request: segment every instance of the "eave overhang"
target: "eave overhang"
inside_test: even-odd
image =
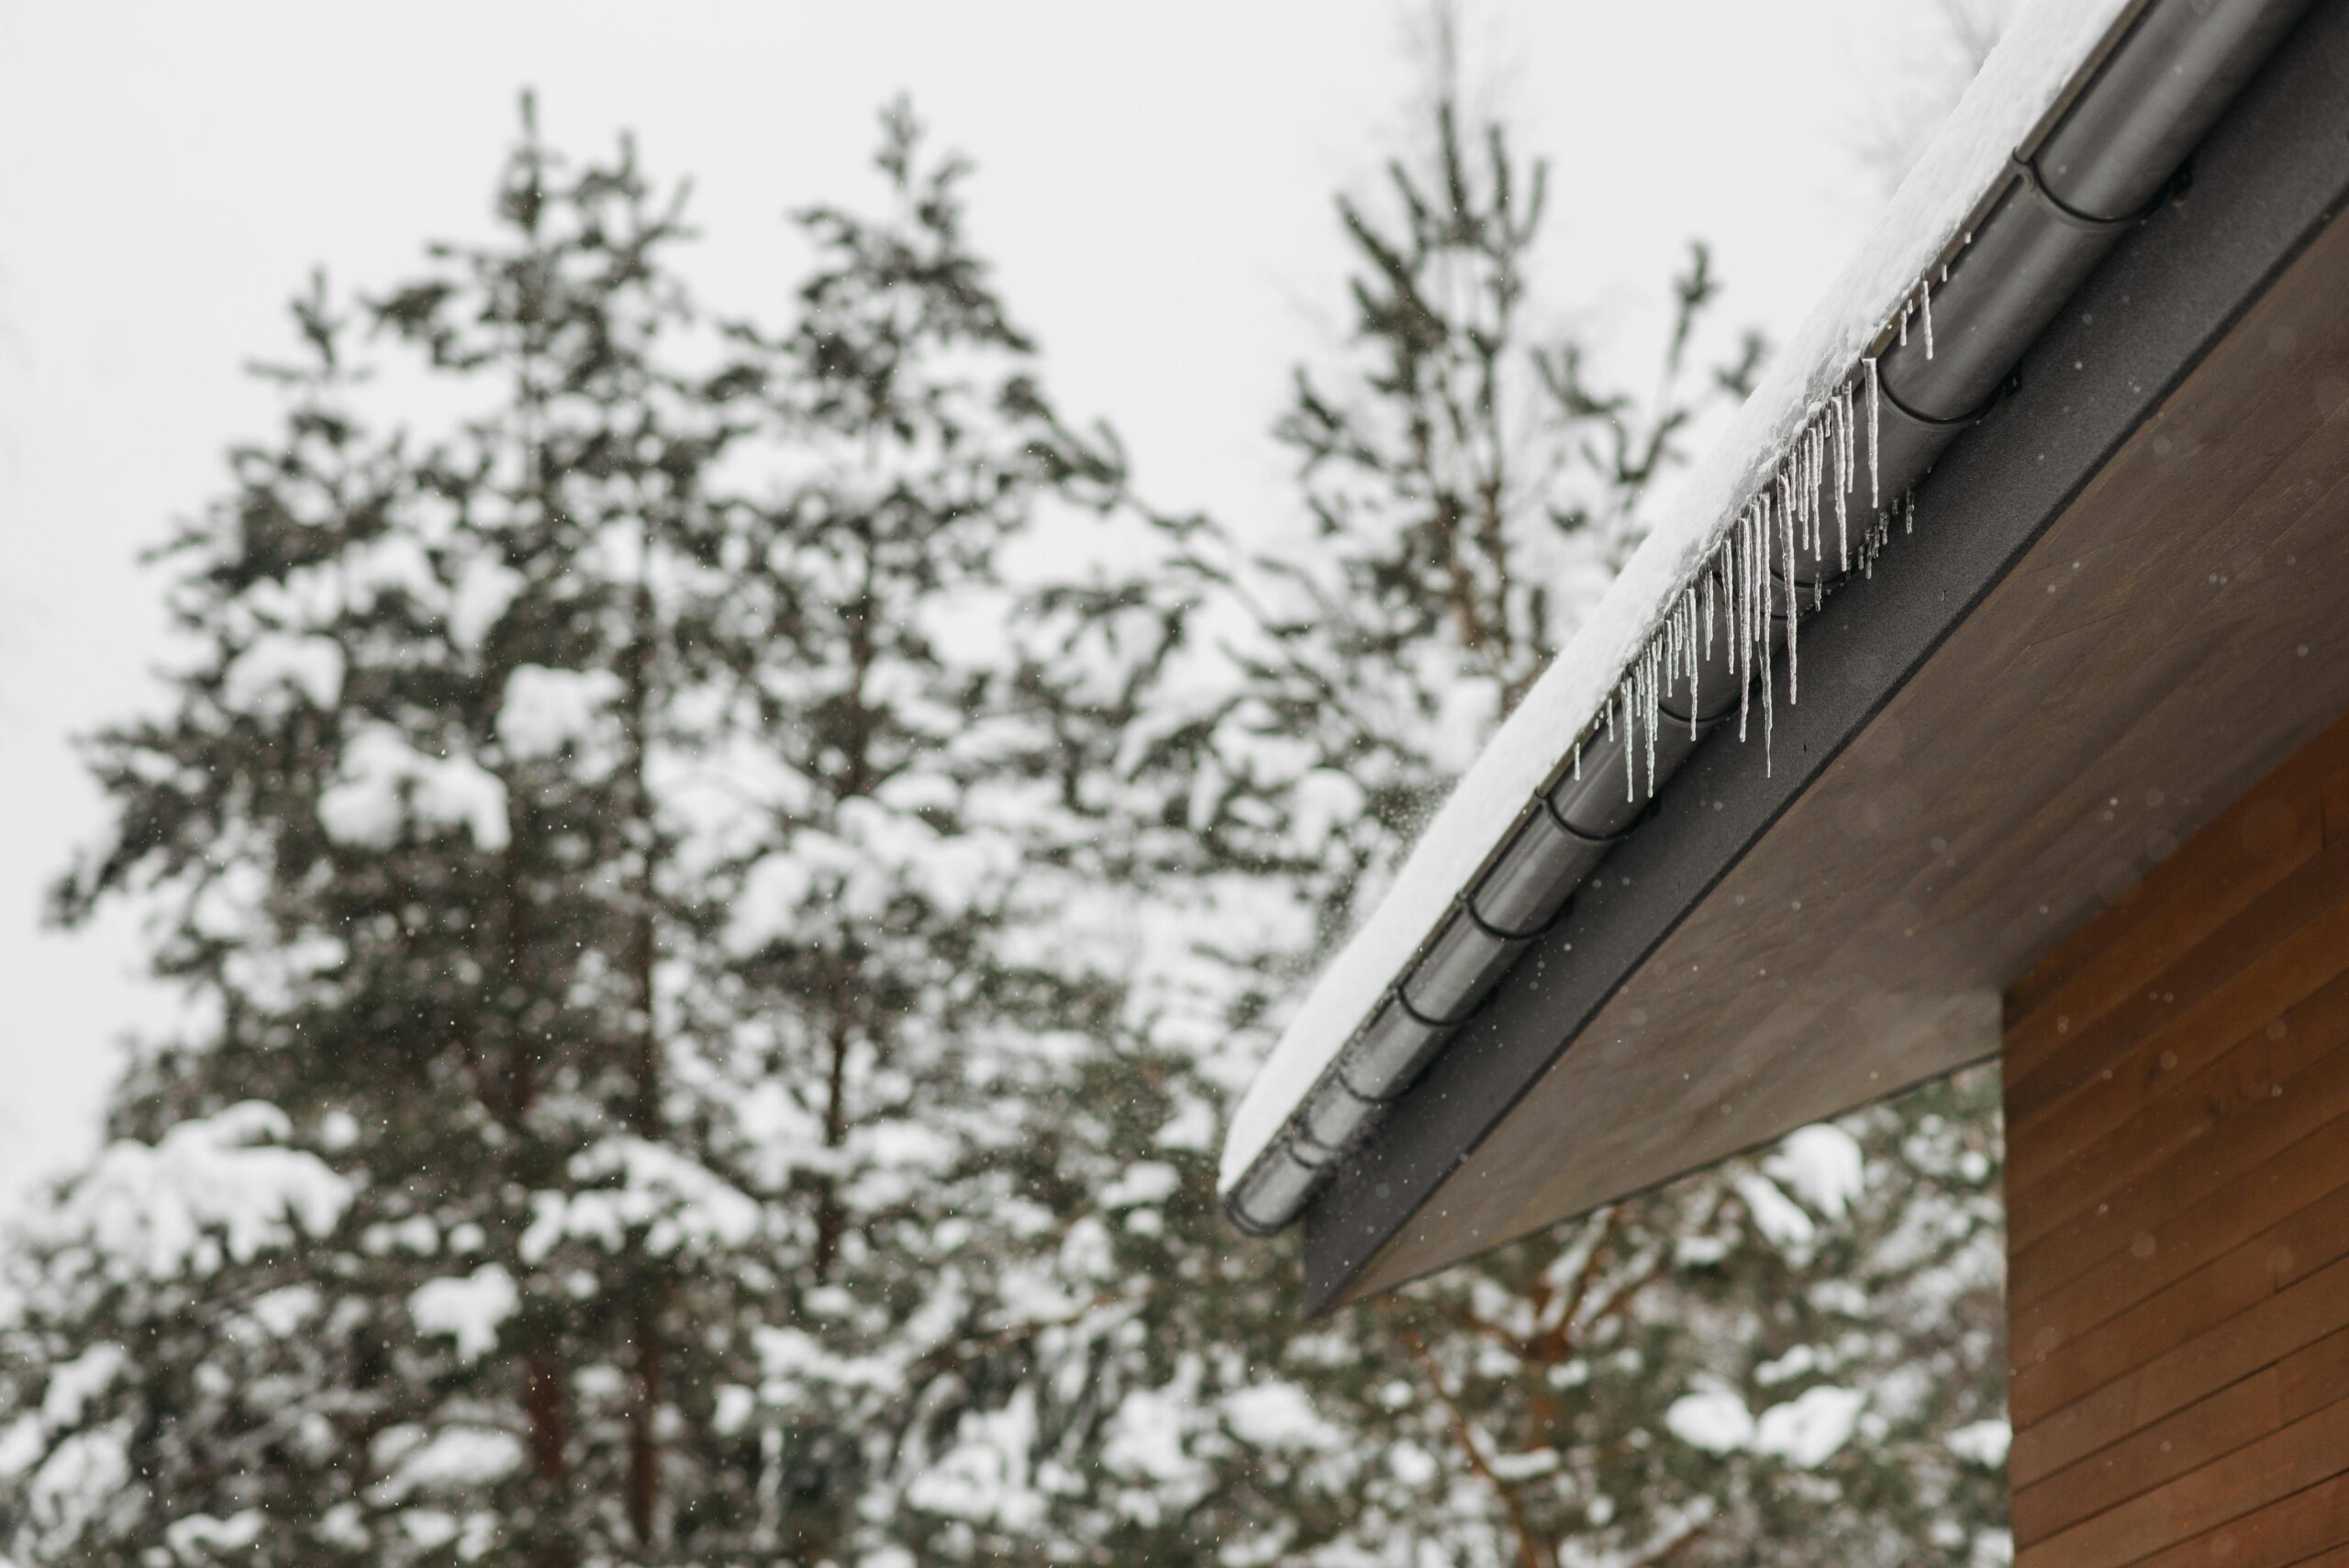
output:
[[[1882,554],[1864,589],[1832,595],[1805,627],[1800,703],[1779,692],[1773,746],[1697,745],[1637,830],[1615,847],[1367,1138],[1332,1160],[1304,1212],[1310,1308],[1372,1293],[1990,1053],[2004,984],[2349,701],[2349,619],[2332,608],[2349,582],[2349,520],[2338,484],[2349,462],[2349,236],[2328,223],[2349,185],[2349,6],[2320,6],[2274,55],[2195,153],[2192,185],[2117,241],[2024,355],[2006,395],[1916,484],[1917,532]]]

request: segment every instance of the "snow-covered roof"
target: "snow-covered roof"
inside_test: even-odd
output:
[[[2038,0],[2013,25],[1862,245],[1714,446],[1691,470],[1617,582],[1495,737],[1431,823],[1381,901],[1313,984],[1230,1120],[1219,1180],[1228,1192],[1274,1142],[1519,820],[1522,809],[1554,778],[1720,550],[1751,500],[1765,488],[1821,412],[1852,384],[1887,328],[1919,296],[1920,288],[1964,243],[1985,202],[2137,4],[2137,0]]]

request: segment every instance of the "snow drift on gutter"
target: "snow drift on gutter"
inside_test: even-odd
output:
[[[1889,204],[1885,215],[1709,453],[1695,465],[1618,580],[1495,737],[1428,827],[1382,901],[1316,980],[1231,1118],[1219,1178],[1228,1191],[1266,1149],[1437,927],[1508,830],[1601,714],[1629,669],[1714,555],[1747,501],[1768,484],[1785,454],[1823,405],[1854,378],[1862,359],[1963,239],[1980,205],[2132,7],[2135,0],[2038,0],[2012,26]]]

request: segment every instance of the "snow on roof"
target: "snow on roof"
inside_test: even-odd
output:
[[[2037,0],[2012,26],[1889,204],[1888,209],[1708,454],[1695,464],[1624,571],[1461,781],[1411,852],[1386,895],[1313,984],[1233,1115],[1221,1160],[1220,1184],[1230,1190],[1266,1149],[1497,847],[1500,839],[1592,727],[1634,662],[1722,542],[1746,501],[1764,486],[1820,408],[1852,379],[1861,361],[1932,272],[1962,244],[1984,200],[2096,60],[2136,0]]]

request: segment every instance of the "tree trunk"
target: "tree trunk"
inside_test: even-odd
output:
[[[648,777],[650,684],[656,617],[650,586],[651,540],[649,522],[641,537],[641,557],[634,606],[635,627],[627,663],[629,744],[631,751],[630,825],[639,836],[634,920],[629,956],[635,1026],[633,1093],[629,1118],[636,1136],[651,1142],[659,1138],[663,1065],[656,1013],[656,968],[658,954],[656,866],[657,839]],[[636,1260],[630,1331],[635,1391],[629,1419],[627,1509],[632,1533],[640,1545],[651,1545],[660,1532],[663,1460],[659,1427],[665,1393],[665,1313],[671,1287],[666,1261],[645,1252]]]

